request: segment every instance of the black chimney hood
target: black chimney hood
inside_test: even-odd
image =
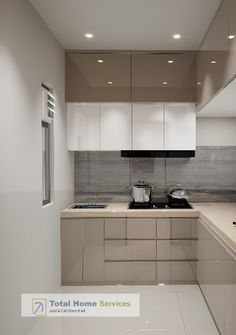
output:
[[[121,157],[134,158],[180,158],[184,158],[195,157],[195,150],[121,150]]]

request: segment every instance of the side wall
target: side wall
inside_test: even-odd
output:
[[[73,155],[66,150],[66,110],[64,100],[64,51],[27,0],[0,0],[0,158],[0,257],[1,279],[0,291],[1,301],[5,308],[0,314],[0,333],[6,335],[19,334],[26,335],[33,324],[32,320],[20,317],[20,293],[25,292],[56,292],[60,286],[60,224],[59,215],[61,209],[73,201],[73,172],[74,166]],[[42,165],[41,100],[41,81],[55,88],[57,111],[55,122],[55,198],[52,205],[42,209]]]

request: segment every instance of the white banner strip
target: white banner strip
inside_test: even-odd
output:
[[[140,317],[140,294],[21,294],[21,315],[24,317]]]

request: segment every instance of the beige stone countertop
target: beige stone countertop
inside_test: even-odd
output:
[[[235,253],[236,251],[236,226],[233,226],[232,222],[236,220],[236,202],[222,203],[215,202],[213,203],[192,203],[193,209],[161,209],[139,210],[130,210],[127,203],[111,203],[104,209],[69,209],[69,207],[65,209],[61,212],[61,218],[68,218],[66,219],[78,218],[119,217],[127,217],[131,218],[140,217],[151,217],[155,218],[176,217],[183,217],[202,218],[208,225],[215,232],[232,248]]]
[[[86,218],[109,217],[142,217],[140,218],[147,217],[154,217],[154,218],[158,217],[162,218],[167,217],[199,217],[199,211],[194,209],[144,209],[146,210],[138,209],[133,210],[128,208],[128,203],[109,203],[105,209],[73,209],[67,208],[61,212],[61,218]]]
[[[200,216],[217,235],[236,253],[236,226],[232,225],[233,221],[236,221],[236,202],[223,203],[219,203],[215,202],[216,203],[197,203],[193,204],[194,209],[200,212]]]

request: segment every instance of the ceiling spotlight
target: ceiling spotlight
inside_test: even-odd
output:
[[[108,84],[111,85],[112,85],[113,82],[112,81],[108,81]]]
[[[84,36],[89,39],[93,38],[95,36],[91,33],[86,33]]]
[[[230,35],[229,34],[228,39],[234,39],[235,37],[235,35]]]
[[[216,60],[212,60],[211,63],[212,64],[216,64]]]
[[[101,59],[98,59],[97,61],[98,63],[102,63],[105,62]]]
[[[174,34],[172,37],[175,39],[180,39],[181,37],[181,35],[179,34]]]
[[[165,81],[161,84],[166,85],[169,83],[166,81]]]
[[[169,65],[170,64],[174,63],[174,61],[172,60],[168,60]]]
[[[201,82],[197,82],[197,85],[201,85],[202,83]]]

